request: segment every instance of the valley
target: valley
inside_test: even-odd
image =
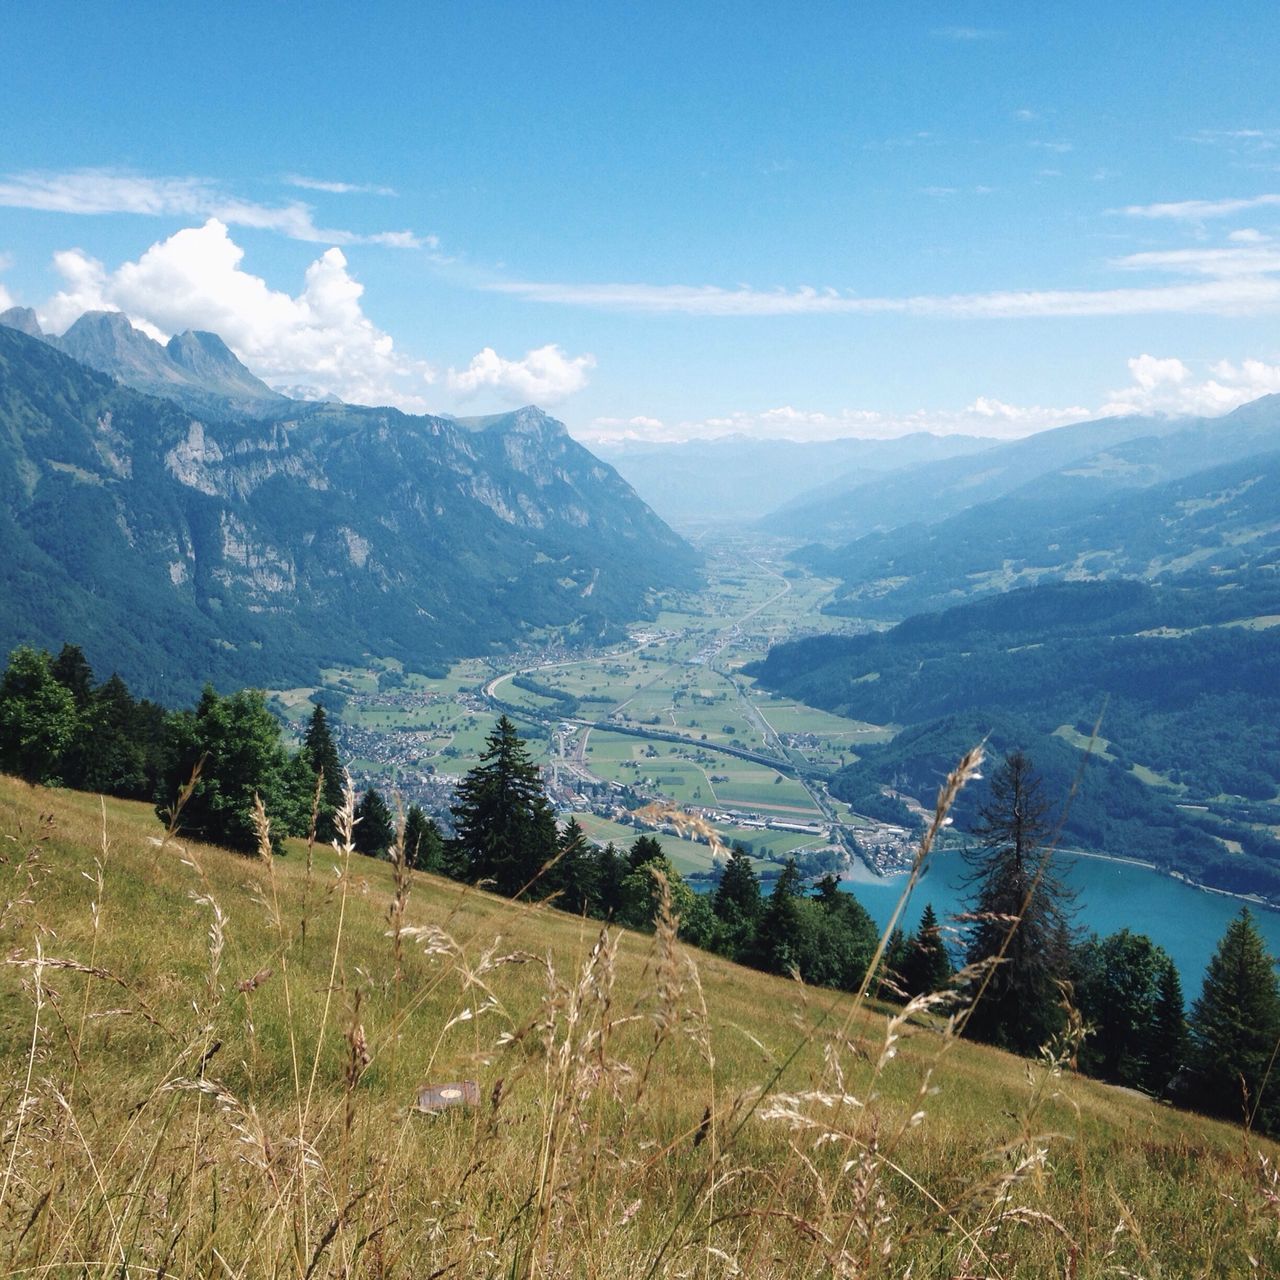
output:
[[[709,874],[720,847],[742,842],[767,874],[778,874],[777,861],[793,853],[815,868],[840,865],[855,855],[852,832],[874,832],[886,857],[898,833],[857,815],[828,795],[821,779],[857,756],[858,746],[892,737],[891,727],[848,720],[757,688],[739,669],[778,641],[808,632],[847,631],[855,624],[819,613],[834,584],[785,563],[782,545],[769,538],[723,536],[705,541],[708,581],[705,591],[671,593],[661,599],[653,619],[633,624],[619,645],[569,652],[554,643],[504,658],[457,662],[442,679],[407,672],[396,662],[327,669],[320,694],[333,713],[335,735],[363,785],[381,786],[438,809],[455,781],[473,766],[499,712],[514,718],[546,774],[550,794],[563,814],[576,814],[593,839],[629,842],[640,832],[629,814],[650,805],[656,820],[650,824],[678,869],[693,876]],[[309,712],[314,686],[274,691],[274,707],[297,726]],[[658,813],[665,806],[677,806],[703,824],[683,837]]]
[[[873,643],[867,624],[820,612],[836,584],[788,562],[787,544],[762,536],[721,534],[701,538],[708,578],[705,590],[665,595],[651,620],[630,625],[625,642],[601,649],[568,651],[552,641],[513,656],[463,660],[438,679],[407,672],[393,661],[326,669],[323,685],[275,691],[274,708],[299,729],[316,696],[330,708],[336,738],[360,785],[379,787],[445,816],[457,781],[474,765],[499,714],[509,714],[528,741],[561,818],[576,817],[591,840],[627,848],[641,833],[656,837],[673,865],[694,884],[708,885],[729,845],[743,845],[766,883],[777,877],[790,856],[811,876],[834,870],[883,925],[896,902],[918,838],[916,824],[870,815],[828,789],[894,739],[900,725],[834,714],[762,685],[742,668],[767,656],[770,646],[808,635],[843,643]],[[1233,894],[1210,894],[1142,860],[1142,852],[1121,844],[1100,850],[1114,859],[1068,855],[1069,877],[1080,890],[1082,927],[1108,931],[1128,925],[1164,944],[1193,981],[1238,902]],[[1134,791],[1212,817],[1188,788],[1143,763],[1130,760],[1104,734],[1093,746],[1095,765],[1128,772]],[[913,912],[929,899],[946,918],[963,908],[962,868],[955,840],[917,893]],[[1047,738],[1069,763],[1089,750],[1089,734],[1063,723]],[[955,756],[999,719],[977,716],[946,747]],[[1270,945],[1280,952],[1280,913],[1262,911],[1259,924]],[[897,791],[909,817],[923,815],[923,789]],[[1280,806],[1265,806],[1253,815],[1280,826]]]

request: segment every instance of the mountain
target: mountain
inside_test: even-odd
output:
[[[889,745],[863,750],[863,758],[832,779],[832,791],[855,805],[888,786],[931,807],[940,782],[961,752],[990,733],[995,752],[1022,747],[1047,776],[1046,794],[1061,804],[1072,791],[1081,763],[1080,749],[1101,713],[1103,738],[1066,812],[1065,840],[1078,847],[1145,858],[1223,888],[1280,896],[1280,845],[1274,838],[1280,782],[1280,751],[1274,731],[1280,706],[1280,572],[1254,568],[1241,570],[1225,585],[1220,575],[1190,573],[1158,585],[1130,580],[1044,584],[909,619],[888,631],[858,636],[821,636],[773,647],[765,660],[747,669],[762,685],[842,715],[905,727]]]
[[[990,440],[963,436],[937,436],[923,432],[893,440],[840,439],[815,443],[739,436],[674,443],[623,442],[597,445],[594,450],[613,464],[663,519],[688,527],[717,523],[750,524],[760,515],[811,489],[817,480],[834,475],[845,477],[848,484],[862,483],[869,477],[927,461],[960,457],[991,446]]]
[[[980,503],[995,500],[1047,474],[1090,458],[1098,470],[1107,470],[1106,452],[1137,438],[1156,438],[1185,429],[1187,421],[1134,416],[1111,418],[1059,427],[1008,443],[996,445],[960,458],[942,459],[899,468],[895,473],[868,481],[856,475],[839,478],[795,498],[760,521],[761,528],[777,534],[836,544],[870,533],[896,528],[914,522],[935,523]],[[1123,479],[1130,464],[1119,458],[1112,469],[1117,479]]]
[[[570,628],[586,636],[609,634],[619,621],[644,614],[653,591],[696,584],[697,555],[643,504],[616,472],[571,439],[562,424],[529,407],[471,430],[448,418],[411,416],[389,409],[283,401],[270,419],[200,417],[169,400],[142,395],[14,328],[0,327],[0,611],[0,652],[20,643],[81,643],[96,670],[118,670],[140,694],[185,699],[207,678],[220,685],[304,683],[322,666],[377,653],[419,667],[510,646],[536,628]],[[94,321],[75,342],[115,339],[112,359],[154,369],[155,351],[111,322]],[[200,377],[226,367],[221,346],[194,334],[164,357]]]
[[[107,374],[137,390],[171,399],[191,410],[228,416],[239,413],[263,414],[286,409],[289,400],[253,375],[236,357],[217,334],[191,330],[174,336],[165,346],[136,329],[121,311],[85,312],[61,337],[43,334],[34,312],[27,308],[14,308],[0,314],[0,324],[43,340],[91,368]]]
[[[31,308],[14,306],[0,313],[0,326],[8,327],[36,338],[44,336],[35,311]]]
[[[866,536],[836,550],[808,547],[798,558],[817,571],[844,579],[831,608],[833,612],[889,618],[946,606],[967,598],[1046,580],[1128,576],[1157,578],[1197,567],[1227,575],[1243,565],[1280,565],[1280,452],[1256,452],[1280,444],[1280,395],[1246,406],[1251,412],[1161,438],[1133,441],[1105,456],[1040,478],[996,500],[978,505],[945,520]],[[1138,482],[1198,465],[1204,469],[1141,488]],[[1221,460],[1219,465],[1203,466],[1210,456]]]

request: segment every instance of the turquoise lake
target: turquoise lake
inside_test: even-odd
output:
[[[1077,893],[1076,925],[1104,936],[1126,927],[1136,933],[1144,933],[1167,951],[1178,967],[1188,1004],[1199,995],[1204,971],[1231,918],[1246,904],[1232,898],[1199,890],[1139,865],[1065,853],[1056,855],[1063,878]],[[962,881],[966,868],[959,851],[945,851],[938,855],[916,888],[901,920],[905,932],[914,932],[925,904],[931,902],[942,923],[966,907]],[[905,875],[877,878],[869,872],[841,882],[841,887],[857,896],[881,928],[887,923],[905,884]],[[1247,904],[1272,954],[1280,957],[1280,912]]]

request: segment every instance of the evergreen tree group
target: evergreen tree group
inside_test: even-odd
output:
[[[54,784],[136,799],[151,799],[156,789],[163,761],[166,711],[153,702],[135,700],[117,674],[98,686],[80,647],[66,644],[57,656],[25,646],[13,651],[0,683],[0,769],[37,783]]]

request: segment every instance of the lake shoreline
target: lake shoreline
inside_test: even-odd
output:
[[[1135,857],[1075,849],[1060,849],[1055,851],[1071,856],[1124,865],[1136,866],[1205,893],[1236,900],[1250,906],[1274,913],[1280,913],[1280,904],[1274,904],[1256,893],[1241,893],[1207,885],[1180,871],[1166,869],[1154,863]],[[870,873],[872,880],[886,882],[909,873],[909,867],[883,874],[859,858],[857,867],[860,871]],[[846,877],[853,883],[857,883],[858,876]]]

